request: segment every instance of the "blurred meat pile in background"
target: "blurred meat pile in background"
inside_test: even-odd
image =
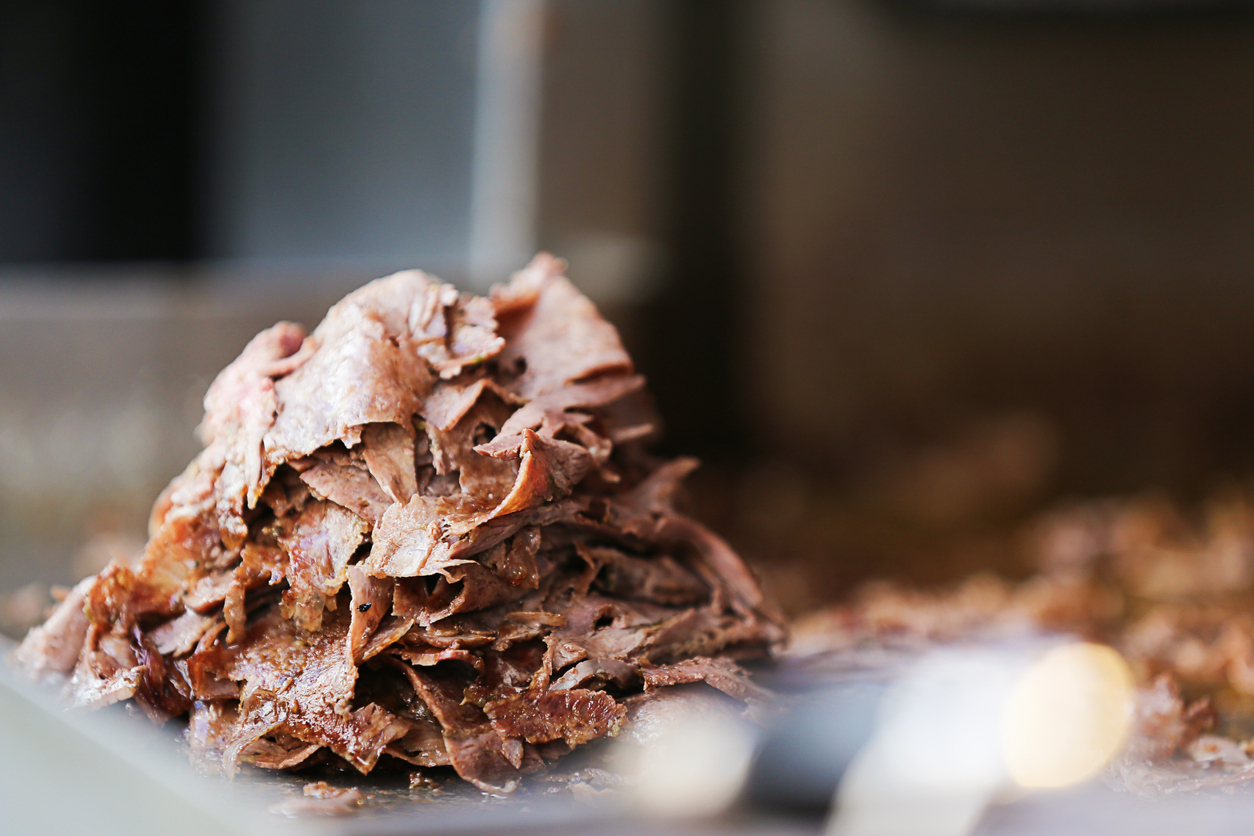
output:
[[[312,324],[346,291],[397,268],[418,267],[480,292],[545,248],[569,260],[569,274],[620,328],[669,425],[662,453],[697,453],[706,466],[689,480],[690,510],[732,540],[792,615],[846,598],[871,577],[948,585],[981,570],[1020,580],[1047,559],[1083,563],[1138,542],[1158,556],[1147,589],[1193,573],[1192,550],[1226,549],[1196,581],[1223,590],[1248,583],[1254,547],[1250,526],[1254,421],[1254,18],[1247,3],[1095,0],[732,0],[715,8],[699,2],[533,0],[110,4],[17,0],[0,7],[0,583],[3,630],[18,635],[40,614],[48,584],[66,584],[141,544],[151,500],[197,451],[193,431],[206,385],[255,332],[281,318]],[[1123,520],[1118,548],[1094,525],[1103,514]]]

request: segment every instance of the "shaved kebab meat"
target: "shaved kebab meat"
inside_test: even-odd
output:
[[[157,722],[186,717],[188,739],[200,760],[284,770],[337,759],[366,774],[383,762],[413,768],[448,767],[483,790],[504,791],[584,743],[619,733],[632,706],[676,684],[703,681],[747,703],[761,694],[734,660],[764,656],[784,639],[784,628],[749,570],[718,536],[673,510],[672,497],[693,461],[656,461],[641,446],[655,431],[643,383],[613,328],[564,276],[563,262],[543,254],[488,297],[470,296],[414,270],[374,281],[340,301],[312,333],[286,322],[260,333],[209,387],[199,432],[205,449],[156,501],[143,554],[81,582],[17,650],[17,661],[37,676],[60,678],[73,705],[90,708],[130,699]]]
[[[1010,641],[1030,635],[1065,635],[1110,645],[1128,662],[1137,684],[1132,727],[1123,751],[1108,766],[1105,777],[1112,785],[1146,797],[1207,790],[1254,790],[1254,538],[1254,491],[1226,488],[1192,513],[1158,496],[1089,502],[1048,512],[1027,527],[1026,545],[1038,571],[1017,583],[979,573],[948,589],[930,590],[882,580],[863,587],[847,602],[798,619],[790,654],[808,666],[841,671],[890,666],[937,645]]]

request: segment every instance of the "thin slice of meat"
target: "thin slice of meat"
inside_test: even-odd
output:
[[[317,744],[296,745],[292,748],[286,748],[276,743],[263,739],[258,740],[242,751],[240,760],[262,769],[284,770],[294,768],[302,764],[323,747]]]
[[[361,446],[363,458],[370,473],[393,501],[404,503],[418,491],[415,464],[415,442],[412,427],[390,424],[369,424],[363,429]]]
[[[236,436],[252,417],[247,410],[253,390],[276,378],[289,374],[306,361],[314,346],[304,347],[306,334],[302,326],[288,322],[281,322],[261,332],[248,343],[239,356],[220,373],[211,384],[204,398],[205,414],[197,432],[206,446],[218,440],[228,440]],[[267,427],[271,416],[264,416]]]
[[[472,382],[460,384],[455,381],[442,381],[436,385],[430,396],[426,398],[422,407],[422,414],[430,424],[440,431],[448,432],[463,419],[485,394],[490,393],[496,397],[503,403],[519,407],[525,402],[489,377],[481,377]]]
[[[321,623],[323,610],[334,605],[334,597],[347,578],[348,563],[365,538],[368,530],[364,522],[350,511],[328,502],[312,502],[307,505],[288,532],[279,538],[288,555],[287,578],[291,587],[283,595],[284,615],[294,619],[306,630],[316,631]]]
[[[388,616],[375,630],[360,653],[360,663],[370,660],[389,647],[402,639],[414,625],[414,618],[408,617]]]
[[[772,693],[753,682],[748,672],[729,659],[702,657],[697,656],[675,664],[645,668],[641,671],[646,691],[666,686],[702,681],[735,698],[752,705],[766,705],[772,702]]]
[[[495,730],[489,728],[471,733],[453,732],[443,735],[449,762],[461,777],[485,792],[498,793],[509,793],[514,791],[519,784],[520,772],[514,761],[520,761],[520,754],[506,753],[506,743]]]
[[[576,484],[590,471],[594,463],[590,454],[581,446],[562,441],[547,439],[528,429],[523,431],[521,443],[516,450],[498,454],[504,458],[512,453],[521,457],[521,463],[516,480],[509,492],[493,510],[476,525],[493,518],[515,513],[568,495]],[[465,525],[451,527],[456,531],[462,530]]]
[[[514,412],[501,428],[500,435],[502,439],[512,438],[526,429],[537,429],[551,415],[559,415],[573,409],[586,410],[607,405],[640,391],[645,386],[645,379],[639,375],[612,375],[580,383],[570,383],[546,392],[531,400]]]
[[[431,716],[425,715],[410,719],[411,728],[406,735],[386,748],[385,752],[417,766],[426,767],[451,766],[451,763],[440,726]]]
[[[90,623],[84,609],[87,593],[95,582],[95,577],[88,577],[78,583],[61,602],[43,625],[32,628],[16,650],[14,657],[16,662],[38,677],[42,677],[50,673],[67,674],[74,669],[82,651]]]
[[[506,283],[494,285],[490,291],[490,299],[498,319],[522,312],[534,306],[542,289],[550,280],[564,275],[567,267],[566,262],[546,252],[540,252],[522,269],[514,273]]]
[[[629,491],[624,492],[621,498],[623,502],[649,514],[661,516],[670,512],[673,506],[682,481],[700,466],[700,461],[691,457],[680,457],[657,467]]]
[[[455,425],[446,431],[428,423],[427,428],[433,467],[438,475],[458,473],[458,485],[463,495],[473,497],[483,504],[498,503],[514,483],[518,468],[513,462],[483,455],[474,448],[482,437],[490,437],[505,422],[510,409],[493,394],[479,399]]]
[[[749,568],[722,538],[691,518],[668,512],[660,518],[657,534],[663,539],[690,546],[732,594],[732,605],[743,615],[762,614],[772,628],[771,641],[782,641],[786,634],[785,622],[782,616],[767,600],[758,581]]]
[[[134,569],[114,558],[87,588],[82,608],[94,625],[111,625],[120,632],[128,633],[138,619],[170,618],[182,611],[177,596],[189,571],[185,565],[163,566],[160,558],[146,554]]]
[[[238,721],[238,715],[234,706],[221,701],[195,701],[189,710],[188,723],[185,738],[191,748],[198,752],[211,752],[220,751],[225,748]]]
[[[240,563],[234,570],[222,602],[222,614],[229,628],[227,639],[231,643],[241,640],[245,633],[248,608],[245,596],[250,591],[265,585],[275,586],[285,579],[289,564],[288,556],[280,547],[249,542],[242,550]]]
[[[139,666],[127,668],[119,667],[112,658],[98,651],[88,651],[83,653],[66,687],[66,692],[72,706],[76,708],[99,708],[134,697],[144,672]]]
[[[638,665],[620,660],[607,658],[585,660],[573,666],[550,684],[549,691],[558,691],[585,687],[591,683],[595,685],[613,684],[620,688],[628,688],[641,680],[641,672]]]
[[[434,284],[418,271],[409,271],[372,282],[335,305],[312,335],[318,347],[303,365],[274,384],[279,410],[263,441],[265,470],[269,472],[286,460],[308,455],[333,442],[351,436],[350,429],[372,423],[409,423],[436,379],[427,361],[420,354],[420,339],[410,332],[403,313],[427,295]]]
[[[374,577],[368,574],[362,566],[354,565],[347,568],[347,578],[351,593],[350,607],[351,619],[348,637],[348,653],[356,665],[362,663],[367,643],[385,616],[393,598],[393,580]]]
[[[440,648],[406,645],[394,648],[391,652],[392,655],[413,665],[430,667],[448,661],[454,661],[463,662],[477,669],[482,669],[483,663],[481,656],[473,651],[459,648]]]
[[[145,672],[127,636],[104,631],[97,625],[88,629],[82,652],[65,687],[66,696],[75,708],[98,708],[134,697],[141,686]]]
[[[393,499],[379,484],[367,468],[356,463],[340,451],[331,450],[319,450],[312,458],[316,463],[300,473],[300,478],[318,498],[327,500],[352,511],[373,526],[377,526],[388,508],[393,504]]]
[[[483,709],[493,722],[494,727],[507,738],[525,740],[530,743],[542,743],[560,739],[573,747],[597,738],[618,735],[627,710],[605,692],[582,689],[566,689],[535,694],[524,693],[490,703]]]
[[[536,559],[541,542],[541,536],[539,527],[528,527],[522,529],[508,541],[499,544],[483,552],[477,559],[479,563],[509,585],[523,589],[538,589],[540,571]]]
[[[378,576],[409,577],[446,571],[462,561],[447,558],[453,544],[446,540],[445,527],[451,519],[475,516],[481,507],[464,497],[436,497],[416,495],[406,504],[389,506],[373,533],[373,543],[367,564],[370,571]]]
[[[451,285],[429,284],[409,309],[408,324],[420,353],[445,380],[456,377],[465,367],[494,357],[504,345],[504,340],[496,334],[495,310],[487,300],[458,293]]]
[[[724,652],[744,643],[771,641],[773,634],[762,629],[760,625],[733,614],[721,612],[709,607],[683,609],[659,623],[651,629],[644,646],[650,659],[657,662],[669,662]]]
[[[549,272],[543,279],[534,302],[514,315],[513,321],[503,320],[500,329],[506,343],[498,357],[498,362],[505,368],[521,360],[526,369],[513,386],[521,396],[531,399],[569,383],[612,372],[632,372],[633,365],[614,328],[600,316],[594,305],[563,276]]]
[[[446,750],[450,763],[460,776],[488,792],[510,792],[517,786],[518,768],[506,754],[504,741],[491,727],[479,709],[461,702],[461,687],[454,681],[418,671],[401,662],[401,668],[441,728]]]
[[[201,576],[190,583],[183,597],[183,602],[185,606],[203,614],[213,613],[223,604],[235,582],[234,570],[230,569]]]
[[[710,586],[669,556],[636,557],[614,549],[603,548],[598,550],[600,570],[594,583],[599,591],[611,597],[643,601],[672,606],[695,606],[708,603],[710,596]]]
[[[217,621],[217,617],[204,615],[190,609],[178,617],[161,625],[149,634],[159,652],[166,655],[182,656],[190,653],[202,637]]]
[[[226,764],[229,772],[246,746],[263,736],[279,730],[307,743],[327,747],[365,774],[371,770],[386,745],[407,733],[407,723],[376,705],[349,710],[358,673],[347,650],[349,616],[341,610],[327,614],[317,632],[305,632],[274,610],[266,614],[242,644],[199,651],[192,659],[197,667],[221,671],[228,677],[243,684],[238,725],[227,748]]]
[[[248,534],[242,516],[245,505],[254,506],[264,484],[262,454],[263,438],[272,425],[278,406],[274,379],[291,373],[312,354],[313,340],[306,347],[304,329],[292,323],[282,322],[257,335],[211,385],[205,397],[205,417],[200,427],[200,435],[208,447],[220,446],[223,465],[216,486],[218,522],[223,531],[237,544]]]

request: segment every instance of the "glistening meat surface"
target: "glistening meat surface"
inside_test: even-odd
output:
[[[372,282],[339,302],[311,333],[285,322],[257,336],[209,388],[201,430],[204,450],[156,501],[145,552],[82,582],[20,646],[17,660],[35,675],[64,678],[69,698],[82,707],[133,699],[157,722],[187,717],[190,746],[232,773],[242,764],[286,770],[339,759],[365,774],[384,763],[403,770],[450,768],[484,790],[507,791],[583,744],[616,734],[630,722],[629,710],[674,685],[702,681],[751,704],[764,697],[734,660],[765,656],[785,633],[749,569],[719,537],[674,510],[673,495],[693,461],[658,461],[642,447],[657,425],[618,333],[564,275],[562,262],[543,254],[488,297],[469,296],[414,270]]]

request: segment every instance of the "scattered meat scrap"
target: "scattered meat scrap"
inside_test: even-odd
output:
[[[1139,685],[1132,729],[1122,753],[1108,766],[1106,778],[1114,785],[1145,797],[1254,784],[1254,626],[1254,494],[1229,489],[1211,499],[1197,515],[1189,515],[1160,497],[1089,502],[1050,512],[1029,525],[1027,543],[1039,571],[1017,584],[980,573],[947,590],[925,591],[883,581],[866,585],[847,603],[817,612],[796,621],[789,657],[806,665],[845,670],[895,664],[914,653],[949,643],[1011,640],[1028,635],[1065,634],[1114,646],[1129,663]]]
[[[289,799],[271,807],[271,812],[292,817],[312,815],[317,816],[339,816],[351,814],[365,803],[366,797],[359,789],[334,787],[324,781],[317,781],[305,785],[302,790],[302,797]]]
[[[186,717],[190,746],[232,774],[242,764],[281,770],[338,760],[366,774],[384,762],[410,769],[447,767],[485,791],[502,792],[586,742],[616,734],[629,722],[626,700],[652,700],[670,684],[701,681],[748,701],[762,696],[735,661],[763,656],[785,639],[784,627],[745,565],[717,536],[674,510],[671,499],[692,461],[657,461],[642,446],[655,431],[643,385],[613,328],[564,276],[564,263],[544,253],[488,297],[471,297],[414,270],[374,281],[340,301],[312,333],[286,322],[260,333],[209,387],[200,432],[205,449],[155,502],[144,552],[132,563],[116,561],[74,588],[45,623],[31,630],[15,657],[35,675],[63,678],[69,700],[85,708],[131,699],[157,723]],[[355,806],[360,798],[338,795],[321,806]]]

